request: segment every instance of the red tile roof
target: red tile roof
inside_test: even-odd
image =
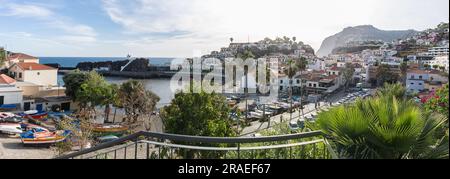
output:
[[[55,70],[57,69],[49,66],[48,66],[35,63],[17,63],[16,65],[20,67],[22,69],[26,71],[27,70]]]
[[[8,60],[21,59],[37,59],[37,58],[26,54],[20,53],[13,53],[8,55]]]
[[[1,74],[0,77],[0,84],[11,84],[16,82],[17,81],[12,78],[4,74]]]

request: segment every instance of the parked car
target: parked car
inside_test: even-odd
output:
[[[291,132],[294,133],[298,132],[300,128],[298,124],[298,122],[294,121],[293,121],[289,123],[289,127]]]

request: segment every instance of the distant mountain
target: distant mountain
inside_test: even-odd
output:
[[[414,30],[392,31],[387,31],[378,29],[371,25],[364,25],[360,26],[350,27],[344,29],[343,31],[327,38],[323,41],[321,46],[316,55],[320,57],[330,55],[334,49],[338,47],[344,47],[347,43],[357,41],[378,41],[391,42],[394,40],[407,38],[412,36],[418,32]]]

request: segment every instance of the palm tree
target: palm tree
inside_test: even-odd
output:
[[[406,62],[402,62],[404,63],[401,63],[400,70],[401,68],[401,81],[402,83],[406,83],[407,73],[408,68],[408,64]]]
[[[303,57],[301,57],[297,63],[296,62],[297,68],[300,73],[301,74],[306,70],[308,63],[307,59]],[[300,105],[302,113],[302,115],[304,115],[303,104],[303,98],[302,100],[303,96],[303,84],[301,84],[300,87]]]
[[[448,159],[449,150],[448,137],[448,133],[436,135],[445,123],[445,117],[433,116],[424,112],[412,101],[398,100],[394,97],[384,97],[365,100],[358,100],[355,105],[349,106],[340,106],[319,114],[317,122],[317,125],[333,143],[338,154],[341,158],[364,159],[407,159],[444,158]],[[434,136],[445,136],[440,139]]]
[[[385,83],[383,88],[378,89],[377,92],[377,96],[380,97],[386,97],[390,98],[394,97],[398,99],[405,99],[406,90],[404,86],[400,83],[391,84],[387,83]]]
[[[348,85],[353,81],[353,77],[355,72],[355,70],[352,64],[351,63],[347,63],[345,66],[343,73],[343,74],[345,81],[345,91],[349,90],[348,89]]]
[[[234,39],[232,36],[230,39],[231,44],[232,42],[233,44]]]
[[[298,70],[296,63],[293,59],[289,59],[287,65],[288,63],[288,67],[289,68],[285,69],[285,74],[288,76],[289,80],[289,86],[288,91],[290,102],[290,122],[292,119],[292,102],[293,104],[292,97],[292,89],[293,77],[297,74]]]

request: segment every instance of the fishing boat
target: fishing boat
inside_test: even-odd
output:
[[[121,125],[96,125],[93,130],[94,132],[105,133],[118,133],[127,131],[129,128],[125,126]]]
[[[47,118],[48,114],[49,113],[43,112],[38,113],[29,115],[26,116],[33,119],[41,120]]]
[[[1,133],[12,134],[20,134],[24,131],[22,131],[22,126],[20,124],[14,123],[2,123],[4,124],[0,124],[0,131]]]
[[[63,130],[52,132],[38,128],[35,128],[31,130],[20,134],[21,139],[23,144],[28,145],[49,144],[53,144],[55,143],[64,141],[69,136],[71,132],[67,130]]]
[[[20,123],[24,120],[21,117],[12,113],[0,113],[0,123]]]
[[[47,118],[48,117],[48,113],[46,112],[40,112],[36,110],[29,110],[31,111],[26,111],[20,114],[19,115],[25,118],[40,120],[43,120]]]

